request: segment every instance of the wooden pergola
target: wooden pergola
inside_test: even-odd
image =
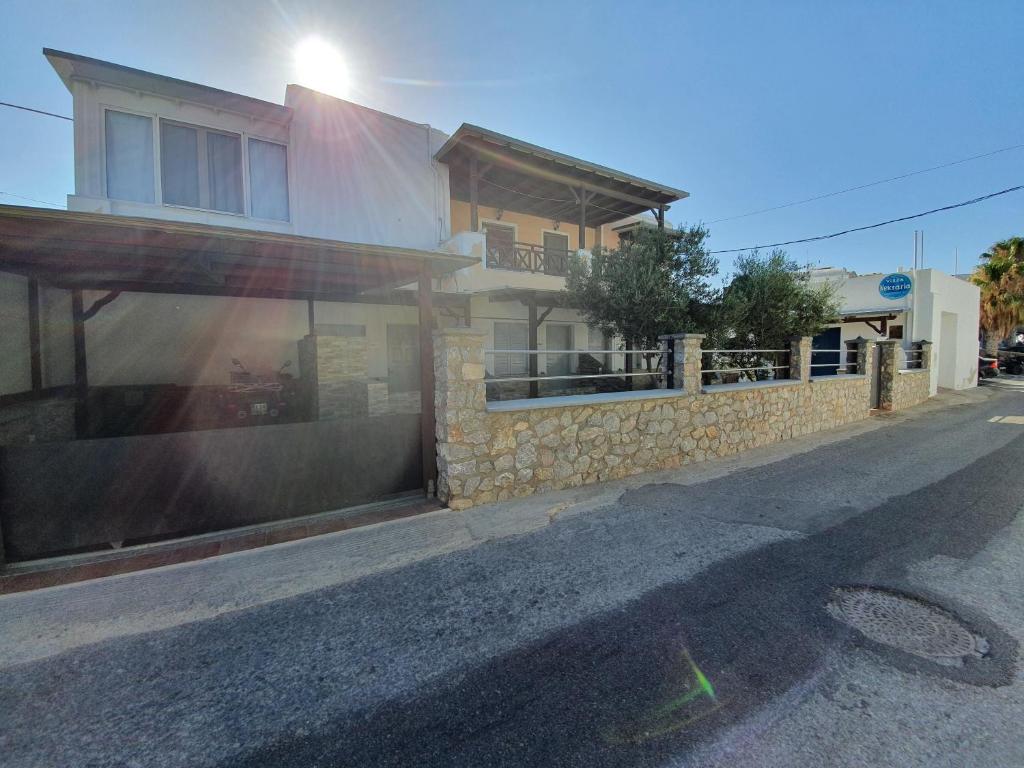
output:
[[[432,279],[478,262],[476,258],[416,249],[340,242],[333,240],[188,223],[0,205],[0,270],[27,277],[32,396],[42,396],[39,296],[40,282],[71,291],[74,352],[74,391],[79,403],[85,403],[89,387],[84,324],[122,292],[136,292],[301,300],[308,302],[309,331],[314,332],[314,301],[417,304],[419,310],[423,465],[425,484],[435,475],[433,352],[432,337],[434,302],[462,305],[464,298],[433,293]],[[83,290],[104,291],[103,296],[85,308]],[[418,291],[397,289],[416,284]]]
[[[663,228],[669,204],[688,196],[687,192],[662,185],[534,145],[471,124],[463,124],[437,152],[434,158],[448,165],[452,199],[470,203],[471,230],[479,230],[478,206],[482,205],[562,221],[577,221],[579,228],[579,243],[585,243],[585,227],[595,227],[599,234],[601,226],[633,215],[651,212]]]

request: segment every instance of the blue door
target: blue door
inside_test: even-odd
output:
[[[842,353],[836,350],[841,350],[841,327],[834,327],[826,330],[812,338],[811,375],[818,376],[835,375],[838,371],[842,358]]]

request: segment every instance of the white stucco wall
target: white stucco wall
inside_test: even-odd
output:
[[[154,79],[152,91],[139,91],[75,79],[70,83],[73,98],[75,159],[75,191],[67,197],[69,210],[108,213],[320,237],[353,242],[433,249],[450,236],[450,205],[447,166],[434,162],[433,156],[448,137],[444,132],[296,86],[287,88],[286,104],[291,110],[288,118],[263,118],[160,95],[160,82]],[[247,211],[240,215],[163,204],[161,196],[159,122],[161,118],[238,134],[288,145],[289,222],[253,218]],[[104,113],[108,108],[153,118],[154,203],[109,199],[106,191]],[[248,152],[243,150],[243,184],[247,202],[249,195]]]
[[[910,296],[896,300],[887,299],[879,293],[879,284],[885,274],[854,275],[838,270],[813,275],[813,281],[830,281],[836,286],[844,311],[884,310],[898,314],[889,325],[903,324],[904,329],[903,347],[908,347],[912,342],[924,340],[933,342],[932,355],[931,393],[935,394],[938,388],[963,389],[977,385],[978,328],[979,324],[979,289],[972,284],[932,269],[906,272],[913,282]],[[862,336],[866,338],[884,338],[864,323],[850,322],[841,324],[843,342]]]
[[[433,249],[450,236],[450,208],[447,166],[434,162],[433,156],[448,136],[424,124],[418,124],[290,84],[285,104],[293,110],[291,133],[294,162],[295,232],[301,234],[356,242]]]
[[[275,232],[295,232],[292,223],[253,218],[249,216],[163,204],[160,186],[160,157],[159,122],[160,118],[240,134],[243,138],[243,187],[248,201],[248,152],[244,151],[244,140],[249,137],[289,144],[288,123],[272,121],[161,96],[157,93],[132,91],[99,83],[74,80],[72,86],[74,125],[75,193],[68,196],[68,208],[73,211],[107,213]],[[154,162],[154,203],[109,199],[106,191],[104,115],[107,108],[152,118]],[[293,176],[290,172],[289,186],[294,187]],[[289,147],[289,166],[293,163]]]

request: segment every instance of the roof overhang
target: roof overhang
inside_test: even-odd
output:
[[[579,193],[584,189],[589,195],[586,226],[598,226],[664,206],[688,196],[688,192],[666,186],[531,144],[471,124],[463,124],[436,153],[435,159],[448,165],[452,198],[464,201],[470,200],[470,164],[475,156],[478,168],[483,171],[478,184],[477,201],[481,205],[566,221],[573,220],[580,206]]]
[[[425,271],[433,278],[479,262],[473,257],[413,249],[354,243],[217,226],[13,206],[0,206],[0,270],[38,278],[60,287],[273,298],[341,300],[359,296],[366,297],[417,281]]]
[[[862,309],[844,309],[839,312],[839,316],[845,321],[849,322],[864,318],[869,319],[874,319],[885,318],[892,319],[904,312],[909,311],[909,307],[899,306]]]
[[[144,92],[203,105],[209,107],[284,124],[290,122],[292,111],[289,107],[254,98],[89,57],[48,48],[44,48],[43,53],[70,91],[74,80],[102,83],[131,91]]]
[[[573,308],[567,297],[566,291],[547,289],[524,288],[509,286],[500,286],[474,292],[475,296],[486,296],[489,302],[520,302],[524,304],[535,304],[542,307],[563,308]]]

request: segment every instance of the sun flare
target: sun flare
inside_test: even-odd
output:
[[[313,36],[302,40],[296,47],[294,55],[295,70],[298,84],[340,98],[348,98],[351,85],[347,64],[339,50],[322,38]]]

